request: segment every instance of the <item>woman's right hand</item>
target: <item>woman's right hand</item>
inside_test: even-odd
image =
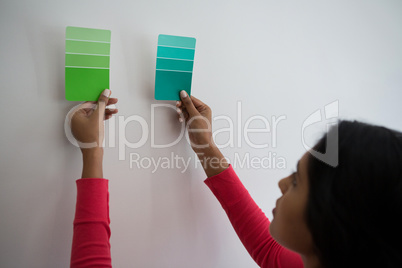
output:
[[[202,165],[207,176],[210,177],[220,173],[229,167],[229,164],[226,159],[222,154],[213,141],[211,120],[212,112],[208,106],[198,99],[193,96],[189,97],[185,90],[180,92],[181,101],[178,101],[176,105],[179,119],[182,123],[185,120],[192,148],[197,155]]]
[[[211,122],[212,112],[209,106],[205,104],[201,101],[193,96],[189,96],[185,90],[181,90],[180,95],[181,101],[177,101],[176,105],[178,114],[178,118],[181,123],[184,119],[188,130],[191,146],[195,152],[206,149],[214,145],[212,134],[212,127]]]

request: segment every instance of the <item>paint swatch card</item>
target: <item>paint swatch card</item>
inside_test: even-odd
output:
[[[97,101],[101,92],[105,89],[109,89],[110,46],[111,36],[111,31],[107,30],[73,27],[66,27],[65,69],[65,95],[67,100],[72,101]]]
[[[180,100],[179,93],[181,90],[185,90],[190,96],[194,60],[196,39],[189,37],[174,36],[161,34],[158,38],[157,56],[156,63],[155,90],[155,100]]]

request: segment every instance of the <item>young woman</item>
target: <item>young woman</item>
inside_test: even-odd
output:
[[[297,165],[297,170],[279,182],[279,187],[283,195],[277,201],[273,219],[271,223],[253,200],[233,170],[214,143],[211,128],[211,109],[195,97],[190,97],[182,90],[181,99],[177,104],[179,121],[186,121],[192,148],[196,152],[208,178],[204,181],[221,204],[240,239],[256,263],[263,267],[402,267],[402,244],[399,240],[402,236],[402,166],[402,138],[400,133],[381,127],[356,122],[342,121],[338,124],[339,138],[339,163],[337,167],[332,167],[315,158],[308,152],[303,155]],[[107,184],[104,179],[90,179],[85,187],[78,183],[89,179],[81,179],[76,181],[78,186],[77,207],[73,243],[72,266],[91,264],[110,265]],[[325,154],[326,134],[313,149]],[[83,174],[83,178],[102,178],[102,173]],[[86,142],[90,141],[89,135],[83,134],[80,138]],[[93,226],[84,232],[79,229],[88,224]],[[78,127],[73,116],[72,129],[74,134],[74,125]],[[94,132],[88,127],[88,133]],[[201,129],[205,131],[193,132]]]

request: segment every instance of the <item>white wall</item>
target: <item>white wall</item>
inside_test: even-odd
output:
[[[269,142],[269,148],[257,149],[246,144],[244,135],[240,135],[243,144],[236,143],[239,135],[235,133],[235,146],[221,149],[232,160],[236,154],[242,157],[247,153],[252,157],[264,157],[273,151],[286,162],[286,168],[235,168],[238,174],[256,201],[271,220],[275,201],[280,195],[277,185],[278,180],[289,173],[305,150],[301,141],[301,126],[309,114],[338,99],[340,117],[357,119],[401,130],[402,42],[402,4],[399,0],[321,1],[190,1],[186,0],[108,1],[24,1],[2,0],[0,6],[1,155],[0,170],[0,262],[2,267],[67,267],[69,263],[76,192],[75,181],[81,174],[81,152],[68,142],[63,130],[65,114],[76,104],[64,100],[64,39],[66,25],[112,30],[111,64],[111,88],[114,96],[120,99],[118,106],[122,119],[137,114],[151,124],[151,104],[175,102],[158,102],[153,99],[157,34],[161,33],[197,37],[192,93],[213,108],[213,116],[226,115],[233,119],[236,128],[251,116],[262,115],[272,123],[271,116],[287,116],[278,126],[276,148],[272,146],[272,135],[266,133],[250,134],[251,141],[258,144]],[[184,138],[175,146],[163,149],[151,148],[150,135],[146,144],[138,149],[126,148],[126,160],[118,160],[119,141],[116,137],[116,147],[105,148],[104,174],[110,181],[110,203],[112,258],[115,267],[172,267],[176,268],[219,267],[256,267],[237,237],[218,202],[203,182],[205,176],[201,168],[190,167],[184,174],[180,168],[156,170],[130,167],[129,153],[137,153],[144,157],[169,157],[171,152],[186,159],[191,158],[194,167],[194,155]],[[181,130],[174,110],[160,109],[156,111],[156,143],[169,142],[177,138]],[[141,127],[132,121],[125,129],[126,137],[133,143],[141,137]],[[325,128],[325,122],[308,128],[308,142],[312,145]],[[217,135],[217,143],[224,144],[229,137],[228,132]],[[215,131],[228,126],[227,122],[219,119],[214,125]],[[238,100],[242,107],[241,123],[237,118]],[[263,127],[262,121],[254,121],[251,127]]]

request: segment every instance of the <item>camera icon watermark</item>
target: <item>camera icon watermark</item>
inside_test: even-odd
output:
[[[301,133],[301,139],[303,147],[308,151],[316,158],[321,161],[333,167],[337,167],[339,163],[339,149],[338,145],[339,141],[338,124],[334,119],[339,119],[339,101],[337,100],[324,106],[324,110],[325,118],[322,117],[321,109],[318,109],[309,116],[303,123]],[[326,125],[326,148],[325,153],[319,152],[308,146],[305,141],[305,129],[310,126],[323,121],[324,119],[329,122]]]

